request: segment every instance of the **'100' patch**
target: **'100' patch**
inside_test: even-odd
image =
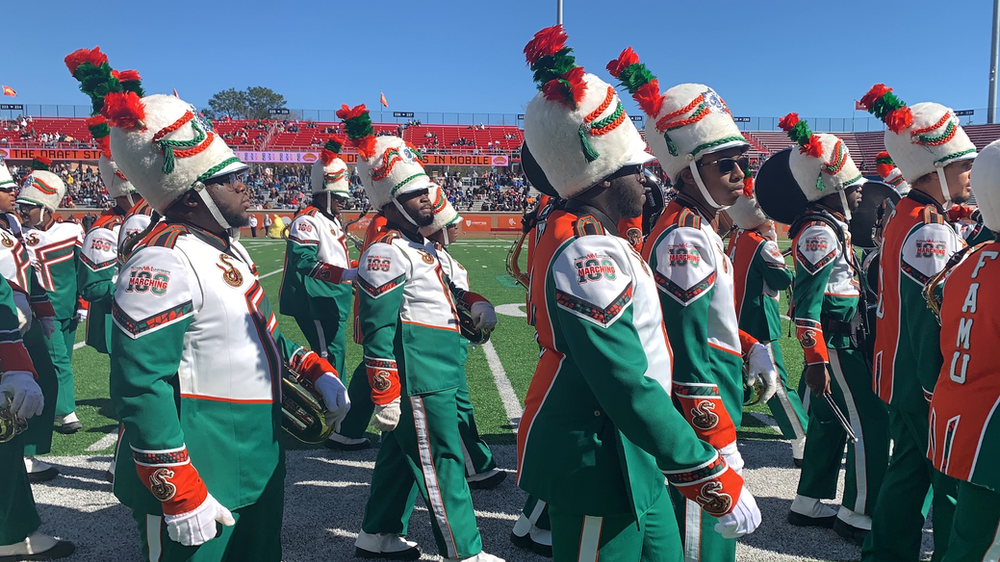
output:
[[[673,245],[668,245],[667,249],[669,254],[669,267],[684,267],[689,265],[696,268],[700,265],[701,257],[700,251],[692,244],[684,243]]]
[[[579,284],[583,284],[588,282],[601,280],[603,278],[613,281],[616,277],[616,269],[613,260],[607,254],[590,253],[585,256],[574,259],[574,264],[577,270]]]
[[[161,296],[165,294],[169,285],[170,275],[167,271],[154,268],[149,266],[131,268],[129,282],[126,292],[144,293],[148,292],[156,296]]]
[[[915,240],[917,258],[933,258],[942,259],[946,257],[946,252],[947,246],[943,240],[925,239],[927,240]]]
[[[373,256],[367,256],[366,267],[368,271],[380,271],[387,272],[390,270],[391,262],[391,257]]]

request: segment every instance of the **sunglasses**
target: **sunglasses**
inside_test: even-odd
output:
[[[722,174],[729,174],[738,166],[744,173],[749,170],[750,162],[749,157],[741,157],[737,158],[722,158],[713,162],[699,164],[699,167],[715,164]]]
[[[33,210],[41,208],[43,206],[34,204],[20,202],[16,202],[15,205],[17,209],[20,214],[24,214],[28,213]]]
[[[16,187],[8,186],[2,186],[4,187],[0,187],[0,192],[11,194],[11,193],[15,193],[18,189]]]
[[[646,167],[644,164],[625,166],[606,178],[606,180],[610,180],[634,175],[643,176],[646,174]]]
[[[228,185],[233,190],[237,190],[237,186],[241,184],[245,187],[247,181],[249,177],[249,171],[245,170],[238,172],[233,172],[223,175],[211,178],[205,181],[205,185]]]

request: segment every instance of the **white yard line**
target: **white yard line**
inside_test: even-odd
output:
[[[773,417],[767,415],[762,413],[754,412],[748,412],[751,416],[767,426],[776,432],[780,434],[781,431]]]
[[[80,349],[86,345],[86,342],[84,341],[80,341],[82,342],[75,343],[73,349],[76,350]]]
[[[95,452],[103,451],[113,446],[116,442],[118,435],[118,430],[115,430],[114,432],[107,434],[93,444],[87,447],[86,451]]]
[[[281,272],[283,271],[283,268],[276,270],[260,276],[259,279],[263,279]]]
[[[513,430],[516,432],[523,411],[510,381],[506,375],[506,373],[492,342],[487,341],[482,347],[486,355],[488,364],[492,373],[506,412],[506,414],[511,423]]]

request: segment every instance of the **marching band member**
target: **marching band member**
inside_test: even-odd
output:
[[[463,365],[458,362],[461,346],[456,309],[433,243],[419,234],[419,228],[434,222],[428,190],[434,186],[424,171],[419,153],[397,136],[375,137],[368,111],[363,105],[339,110],[351,143],[359,150],[358,170],[374,208],[382,211],[387,221],[386,231],[363,251],[356,280],[366,369],[375,406],[374,427],[384,432],[372,479],[371,492],[356,545],[357,556],[415,560],[421,554],[416,544],[404,538],[415,492],[419,490],[427,504],[439,553],[448,560],[491,562],[502,560],[483,551],[466,478],[458,420],[457,390],[465,376]],[[497,320],[490,304],[476,294],[465,293],[476,329],[491,329]]]
[[[808,417],[798,392],[789,386],[787,373],[778,341],[782,337],[779,306],[779,292],[788,288],[792,281],[792,275],[776,243],[775,225],[761,211],[751,188],[745,191],[727,211],[738,228],[733,234],[730,242],[729,255],[734,267],[736,310],[740,328],[766,346],[780,375],[781,383],[767,404],[784,438],[791,441],[793,462],[800,467],[803,458]]]
[[[0,544],[0,560],[47,560],[67,557],[76,549],[72,542],[55,539],[38,531],[41,522],[34,502],[28,474],[22,461],[23,435],[15,435],[10,441],[0,443]],[[35,381],[35,373],[30,357],[22,342],[19,327],[19,308],[15,303],[11,281],[0,283],[0,398],[3,402],[0,408],[9,410],[16,418],[29,419],[42,413],[45,399],[42,390]],[[5,180],[0,171],[0,189]]]
[[[780,126],[798,146],[792,148],[788,159],[791,175],[808,204],[790,227],[795,265],[792,318],[804,353],[806,366],[803,375],[813,395],[810,402],[806,444],[798,488],[787,519],[792,525],[832,527],[840,536],[859,545],[871,526],[871,514],[888,462],[888,423],[885,408],[871,390],[871,371],[861,349],[864,333],[860,297],[859,272],[848,229],[851,214],[860,204],[864,180],[842,140],[830,134],[812,135],[806,122],[793,113],[780,120]],[[847,460],[844,497],[838,512],[819,500],[835,498],[846,442]],[[830,394],[838,409],[844,414],[858,440],[847,443],[848,435],[824,397]]]
[[[722,240],[711,225],[720,211],[733,203],[744,188],[749,161],[743,155],[749,147],[720,96],[708,86],[693,84],[677,85],[661,95],[657,81],[629,47],[607,67],[627,87],[646,114],[646,137],[651,149],[679,194],[662,212],[641,250],[654,275],[661,312],[673,352],[673,396],[675,405],[699,437],[713,446],[734,472],[740,473],[744,464],[736,442],[736,432],[742,421],[744,352],[749,363],[751,378],[764,383],[764,401],[775,393],[779,377],[766,347],[739,330],[735,309],[733,267],[723,249]],[[684,488],[675,485],[671,491],[684,543],[685,560],[735,560],[736,536],[717,532],[719,514],[703,511],[697,501],[684,495]]]
[[[36,158],[32,164],[32,173],[25,178],[24,184],[15,202],[24,227],[23,237],[31,262],[40,277],[42,286],[47,292],[55,314],[56,334],[45,340],[58,377],[59,388],[55,409],[55,419],[58,424],[57,431],[65,434],[74,433],[83,427],[75,412],[74,376],[71,362],[77,326],[87,318],[86,303],[80,298],[78,280],[79,255],[83,240],[83,229],[78,223],[57,221],[54,213],[66,193],[66,187],[60,177],[48,170],[51,163],[47,158]]]
[[[952,110],[935,103],[921,103],[908,107],[883,85],[874,86],[862,99],[862,104],[888,124],[884,145],[910,188],[883,226],[872,387],[887,406],[893,447],[891,460],[872,520],[872,532],[864,546],[862,559],[874,562],[912,560],[919,556],[923,525],[932,501],[928,493],[932,486],[935,561],[945,555],[951,531],[957,482],[932,468],[926,457],[928,438],[928,404],[944,360],[939,350],[940,325],[920,296],[925,282],[942,270],[952,254],[967,245],[951,223],[948,215],[971,197],[970,172],[977,152]]]
[[[151,224],[121,269],[113,297],[111,397],[124,426],[118,451],[131,452],[132,459],[119,455],[115,477],[115,495],[132,510],[139,531],[143,555],[149,560],[280,561],[284,484],[284,454],[280,442],[282,361],[299,374],[324,398],[328,423],[336,425],[349,407],[345,389],[329,362],[284,338],[258,280],[256,266],[231,232],[248,222],[249,197],[241,176],[247,168],[189,104],[174,96],[154,95],[140,98],[134,90],[116,87],[104,62],[90,59],[81,64],[91,65],[110,88],[102,112],[111,126],[111,148],[118,165],[164,222]]]
[[[518,435],[518,486],[548,503],[554,560],[636,560],[655,551],[658,559],[679,559],[682,547],[663,476],[705,511],[719,518],[717,531],[734,538],[753,531],[760,521],[759,510],[739,475],[711,445],[699,439],[671,403],[672,360],[651,270],[629,242],[616,236],[619,219],[641,215],[645,177],[641,166],[652,159],[612,87],[575,64],[560,25],[540,31],[524,50],[540,90],[525,111],[525,138],[550,183],[567,203],[548,217],[533,256],[530,297],[542,354],[528,392]]]

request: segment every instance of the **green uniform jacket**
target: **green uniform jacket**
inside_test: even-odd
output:
[[[781,336],[779,301],[779,291],[786,289],[791,285],[793,274],[788,270],[783,256],[775,243],[766,239],[756,230],[740,230],[733,235],[730,254],[735,270],[735,288],[736,306],[740,328],[763,343],[779,340]]]
[[[122,223],[121,217],[110,210],[100,217],[86,234],[80,256],[82,264],[78,269],[78,281],[80,296],[90,303],[86,334],[86,344],[94,348],[101,353],[108,353],[111,330],[111,307],[115,276],[117,269],[118,231]]]
[[[279,306],[281,314],[302,318],[347,318],[346,309],[350,307],[353,289],[350,284],[336,282],[341,271],[350,268],[349,254],[339,220],[332,220],[316,207],[309,207],[295,217],[290,226],[286,252],[284,272],[280,291]]]
[[[78,305],[78,269],[80,262],[79,257],[83,239],[83,231],[80,225],[70,222],[55,222],[47,230],[29,229],[23,230],[23,239],[33,266],[39,275],[42,285],[49,295],[57,320],[69,320],[74,316]]]

